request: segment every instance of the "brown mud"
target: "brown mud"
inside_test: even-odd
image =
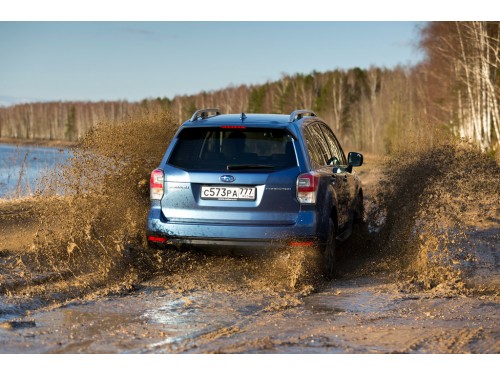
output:
[[[177,125],[167,116],[151,116],[143,120],[97,126],[76,148],[69,166],[51,177],[46,189],[37,197],[0,203],[0,353],[406,353],[500,353],[499,307],[500,168],[496,162],[463,144],[446,142],[430,148],[400,152],[387,159],[367,154],[365,165],[358,170],[363,182],[365,199],[365,219],[341,248],[338,277],[328,282],[317,273],[315,255],[301,250],[262,258],[213,255],[190,251],[146,249],[144,229],[148,206],[148,173],[157,166]]]

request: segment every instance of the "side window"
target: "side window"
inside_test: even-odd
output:
[[[317,143],[314,137],[314,135],[308,127],[303,129],[304,138],[309,156],[310,162],[313,169],[316,169],[322,166],[323,164],[321,161],[321,153],[317,147]]]
[[[312,167],[316,169],[323,166],[328,165],[328,163],[331,158],[331,153],[329,149],[328,145],[320,128],[318,124],[314,124],[304,127],[304,134],[306,139],[307,145],[311,158],[315,165]]]
[[[318,123],[313,124],[308,126],[314,136],[317,146],[321,156],[321,166],[329,165],[329,161],[331,160],[331,152],[329,148],[328,144]]]
[[[330,165],[347,165],[347,161],[338,141],[333,133],[330,128],[325,125],[321,125],[321,128],[324,134],[332,153],[331,158],[332,156],[332,160]]]

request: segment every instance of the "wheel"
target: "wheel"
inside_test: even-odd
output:
[[[323,252],[322,266],[324,275],[327,279],[331,279],[335,277],[336,271],[336,228],[333,220],[330,217],[329,222],[329,227],[326,244],[324,245]]]

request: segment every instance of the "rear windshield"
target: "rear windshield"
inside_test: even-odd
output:
[[[278,170],[292,167],[297,165],[292,136],[286,130],[280,129],[250,128],[186,128],[179,134],[177,142],[168,163],[181,169],[206,171],[215,170],[219,171],[232,170]]]

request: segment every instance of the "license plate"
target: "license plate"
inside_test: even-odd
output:
[[[215,186],[202,186],[201,191],[201,199],[224,200],[255,200],[256,191],[256,187],[249,187],[233,186],[229,187]]]

